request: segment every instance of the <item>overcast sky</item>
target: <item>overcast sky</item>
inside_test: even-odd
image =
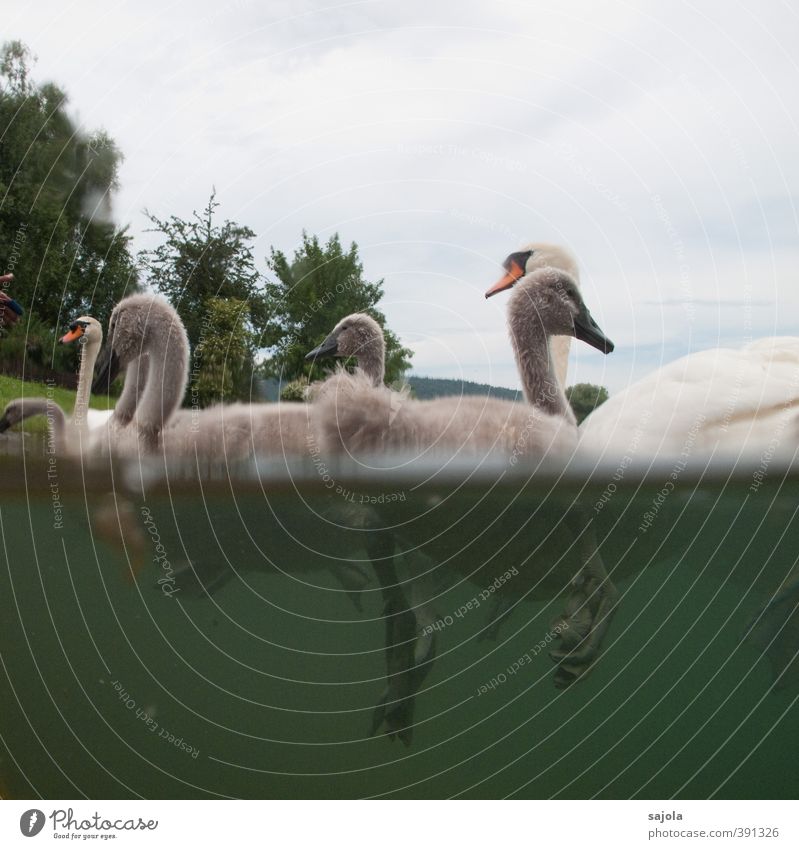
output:
[[[616,391],[660,365],[694,349],[739,345],[761,336],[799,333],[798,142],[797,114],[799,18],[793,4],[768,0],[756,4],[653,2],[505,2],[501,0],[320,2],[312,0],[59,3],[15,4],[4,9],[4,38],[22,38],[39,58],[35,78],[56,80],[70,95],[70,109],[86,129],[107,128],[126,156],[114,209],[117,222],[130,225],[137,249],[149,243],[143,210],[184,216],[203,206],[215,184],[223,216],[247,224],[258,233],[257,255],[263,259],[271,244],[292,253],[303,230],[358,242],[368,278],[385,278],[384,310],[391,326],[416,353],[413,372],[519,386],[504,323],[507,297],[482,298],[506,255],[527,241],[556,241],[577,254],[586,302],[618,349],[608,357],[575,342],[568,382],[597,381]]]

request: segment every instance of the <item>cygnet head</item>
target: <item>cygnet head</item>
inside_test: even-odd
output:
[[[500,292],[513,287],[521,279],[539,269],[549,267],[563,270],[572,277],[575,283],[578,279],[578,269],[576,261],[572,254],[563,247],[546,243],[530,243],[507,257],[503,264],[506,274],[486,292],[485,297],[488,298]]]
[[[531,316],[542,325],[548,335],[571,335],[606,354],[614,351],[614,344],[605,335],[590,313],[574,280],[568,274],[554,268],[547,268],[533,278],[523,281],[516,287],[509,304],[509,318],[512,327],[519,327],[521,323],[531,321]]]
[[[3,433],[23,420],[24,404],[24,399],[16,399],[8,403],[0,420],[0,433]]]
[[[355,313],[347,316],[340,321],[320,345],[306,355],[306,360],[314,360],[321,357],[357,358],[360,367],[370,375],[375,382],[382,382],[385,354],[385,342],[383,330],[375,319],[365,313]]]
[[[101,344],[103,339],[103,333],[101,324],[91,316],[81,316],[69,324],[68,332],[58,340],[60,344],[68,344],[76,341],[82,344],[94,343]]]
[[[175,310],[165,299],[155,295],[142,293],[130,296],[119,302],[112,312],[109,320],[107,345],[92,388],[95,393],[106,391],[121,370],[149,350],[166,344],[171,334],[176,332],[185,336],[185,332]]]

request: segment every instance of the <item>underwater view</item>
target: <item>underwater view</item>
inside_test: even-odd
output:
[[[799,790],[795,725],[799,641],[797,552],[799,477],[773,469],[753,485],[755,470],[712,464],[685,470],[663,494],[669,468],[615,470],[573,463],[565,470],[409,463],[392,472],[279,464],[254,462],[198,475],[190,464],[167,470],[157,458],[97,468],[59,461],[57,474],[36,455],[3,458],[0,485],[2,698],[0,779],[4,796],[59,798],[605,798],[795,798]],[[591,659],[579,656],[587,618],[598,617],[597,573],[605,566],[605,586],[615,587],[601,643]],[[580,565],[593,559],[597,572],[587,575]]]

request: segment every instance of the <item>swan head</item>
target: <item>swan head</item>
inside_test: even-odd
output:
[[[8,403],[0,420],[0,433],[3,433],[23,420],[23,403],[21,398]]]
[[[550,267],[521,282],[513,293],[509,306],[510,325],[517,326],[532,319],[542,324],[548,335],[571,335],[606,354],[614,351],[614,344],[605,334],[593,318],[581,295],[575,280],[563,271]]]
[[[576,259],[563,247],[546,243],[530,243],[509,255],[503,263],[505,274],[485,294],[486,298],[511,288],[520,280],[539,269],[549,267],[563,270],[571,276],[575,282],[579,279]]]
[[[27,397],[29,398],[20,398],[10,401],[6,406],[0,419],[0,434],[25,420],[33,415],[42,415],[51,416],[51,409],[55,408],[60,409],[54,400],[48,399]]]
[[[306,361],[324,357],[356,358],[361,359],[369,356],[383,358],[385,351],[385,342],[382,329],[375,319],[365,313],[354,313],[343,318],[320,344],[305,356]]]
[[[102,344],[103,336],[102,328],[99,322],[91,316],[82,316],[69,323],[68,332],[59,339],[59,344],[68,344],[77,341],[83,344],[93,343],[98,345]]]
[[[106,392],[123,368],[146,352],[149,341],[158,336],[167,337],[175,328],[179,320],[171,305],[163,299],[151,294],[143,293],[130,296],[120,301],[111,313],[108,328],[108,342],[97,368],[96,376],[92,386],[92,393]]]

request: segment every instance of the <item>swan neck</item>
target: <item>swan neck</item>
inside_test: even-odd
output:
[[[572,419],[573,415],[565,395],[558,373],[558,363],[553,352],[550,338],[542,322],[542,317],[535,309],[531,300],[525,299],[530,305],[530,309],[512,310],[509,323],[515,356],[526,399],[530,404],[546,413]]]
[[[137,430],[144,447],[150,449],[156,447],[161,431],[172,415],[181,405],[186,387],[188,375],[188,353],[187,342],[181,328],[173,320],[165,331],[152,336],[142,354],[147,354],[145,386],[135,413]],[[127,371],[126,380],[131,375]]]
[[[87,341],[81,347],[78,383],[72,419],[75,426],[81,430],[87,430],[87,417],[93,373],[101,342],[97,341]]]
[[[374,386],[379,386],[383,384],[385,375],[385,354],[383,345],[378,344],[363,353],[358,359],[358,366],[365,374]]]
[[[568,364],[572,337],[568,336],[554,336],[550,338],[550,349],[554,365],[555,374],[561,388],[565,390],[567,384]]]
[[[49,398],[27,398],[23,400],[22,414],[21,419],[23,421],[33,416],[44,415],[46,419],[48,431],[46,450],[48,455],[59,454],[67,450],[67,421],[63,410],[57,402]],[[48,388],[52,388],[56,384],[48,382]]]

